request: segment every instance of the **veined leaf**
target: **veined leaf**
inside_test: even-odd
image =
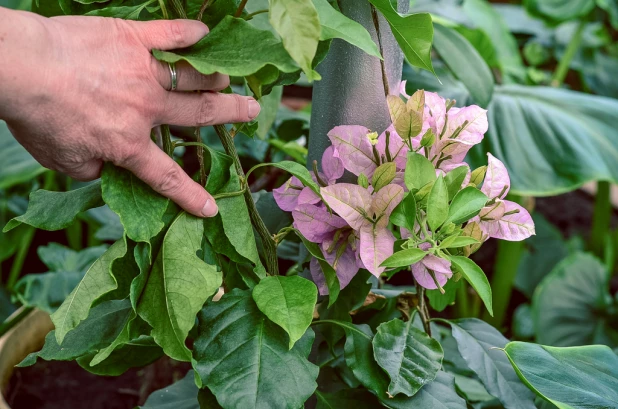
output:
[[[144,404],[140,409],[199,409],[200,405],[198,401],[198,396],[199,390],[194,381],[195,376],[194,371],[190,370],[184,378],[164,388],[151,393]],[[215,407],[205,406],[209,409],[219,409]]]
[[[463,183],[470,169],[466,166],[461,166],[452,170],[445,175],[445,182],[446,182],[449,195],[449,201],[453,199],[456,194],[460,191]]]
[[[315,381],[318,374],[318,368],[307,360],[315,334],[311,330],[289,350],[284,331],[262,314],[253,300],[249,291],[241,291],[236,289],[224,295],[220,301],[208,304],[199,314],[198,338],[195,340],[193,365],[201,380],[202,384],[210,389],[223,408],[247,408],[298,409],[313,393],[317,386]]]
[[[461,224],[476,216],[485,205],[488,200],[487,196],[478,189],[474,187],[469,186],[458,192],[454,197],[448,209],[448,217],[444,223],[446,224],[450,223]]]
[[[409,152],[407,155],[407,162],[404,177],[407,188],[411,191],[417,191],[428,184],[436,180],[436,172],[434,166],[427,158],[422,155],[417,153]]]
[[[394,225],[406,228],[411,232],[414,228],[414,224],[416,220],[417,209],[416,205],[416,201],[413,194],[408,192],[405,195],[402,201],[396,206],[391,215],[390,220]]]
[[[313,3],[318,13],[321,29],[320,40],[325,40],[337,38],[342,39],[366,52],[368,54],[376,57],[382,59],[378,48],[366,29],[362,25],[351,19],[345,16],[330,5],[327,0],[313,0]]]
[[[7,232],[23,223],[41,229],[51,231],[60,230],[65,228],[73,222],[79,213],[94,207],[98,207],[104,205],[101,196],[101,186],[100,182],[94,182],[82,188],[66,192],[55,192],[44,190],[38,190],[30,194],[28,208],[25,214],[14,218],[7,223],[2,232]]]
[[[58,345],[62,344],[65,337],[69,332],[78,326],[80,322],[87,318],[90,312],[90,308],[97,299],[107,293],[117,288],[117,282],[111,272],[112,264],[115,260],[119,259],[127,254],[127,245],[124,239],[115,243],[98,259],[94,263],[88,270],[81,281],[69,295],[64,302],[51,317],[56,329],[55,334]]]
[[[195,316],[207,299],[217,291],[222,281],[222,275],[215,266],[207,264],[197,256],[196,252],[202,249],[202,238],[204,231],[203,220],[182,212],[171,225],[164,238],[161,250],[150,273],[137,309],[138,314],[153,327],[151,334],[157,343],[162,347],[166,354],[177,360],[190,361],[191,353],[185,345],[185,340],[195,321]]]
[[[46,171],[13,137],[8,128],[6,122],[0,120],[0,146],[2,146],[0,153],[0,162],[2,166],[0,170],[0,189],[5,189],[20,183],[32,180],[42,173]]]
[[[434,72],[431,60],[431,48],[433,37],[433,26],[431,16],[427,13],[423,13],[404,15],[399,14],[393,7],[390,0],[370,0],[371,4],[382,13],[388,22],[395,38],[399,44],[407,60],[414,66]]]
[[[289,348],[291,349],[294,345],[305,333],[312,321],[314,309],[318,293],[317,287],[310,281],[298,276],[273,276],[262,279],[252,292],[252,296],[258,307],[268,318],[287,332],[289,336]]]
[[[382,262],[381,266],[390,268],[405,267],[409,266],[418,262],[422,260],[427,254],[426,252],[417,248],[412,248],[399,251],[395,253]]]
[[[391,380],[388,389],[388,393],[394,396],[401,393],[407,396],[413,396],[425,385],[434,380],[442,365],[443,351],[439,343],[425,333],[413,327],[411,319],[405,323],[399,319],[394,320],[380,324],[372,342],[376,361],[388,374]]]
[[[451,256],[450,259],[452,263],[463,276],[472,286],[483,301],[489,313],[493,316],[492,297],[491,287],[483,270],[472,260],[463,256]]]
[[[90,364],[95,353],[94,351],[76,359],[77,363],[84,369],[94,374],[102,376],[118,376],[130,369],[145,366],[164,356],[160,346],[155,343],[152,337],[146,335],[142,335],[137,338],[124,343],[116,349],[103,361],[95,365]]]
[[[432,188],[429,194],[427,205],[427,220],[432,231],[436,231],[447,219],[449,210],[448,199],[448,191],[443,177],[439,176]]]
[[[207,75],[217,72],[234,76],[250,76],[268,65],[273,66],[285,73],[291,73],[297,71],[298,67],[283,46],[282,42],[273,35],[270,31],[257,29],[243,19],[227,16],[206,36],[193,46],[173,52],[153,50],[153,55],[160,60],[172,63],[182,60],[186,61],[202,74]]]
[[[319,80],[320,76],[313,70],[312,63],[314,57],[316,53],[321,32],[320,22],[317,11],[311,0],[269,0],[269,20],[273,28],[278,32],[282,39],[283,45],[292,58],[296,61],[303,70],[309,80]]]
[[[538,395],[562,409],[612,408],[618,406],[618,358],[614,352],[606,346],[597,345],[565,348],[552,347],[522,342],[511,342],[505,346],[506,355],[522,381]]]

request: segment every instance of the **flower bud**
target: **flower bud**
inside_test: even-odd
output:
[[[372,145],[376,145],[378,142],[378,133],[376,132],[371,132],[367,134],[367,137]]]
[[[367,177],[364,173],[360,173],[360,174],[358,177],[358,185],[366,189],[369,185],[369,182]]]
[[[476,187],[481,185],[485,177],[487,166],[481,166],[473,171],[471,174],[470,182],[469,183],[474,185]]]
[[[435,142],[435,135],[432,130],[433,129],[428,129],[421,139],[420,145],[423,147],[431,147]]]

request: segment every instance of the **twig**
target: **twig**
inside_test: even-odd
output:
[[[251,222],[262,240],[266,257],[266,268],[270,275],[278,275],[278,262],[276,250],[277,246],[273,238],[265,225],[258,212],[250,192],[248,189],[245,189],[244,194],[245,201],[250,214]],[[246,183],[246,178],[239,159],[232,137],[224,125],[216,125],[214,128],[221,141],[226,153],[232,158],[238,175],[242,183]]]
[[[244,9],[248,0],[242,0],[242,1],[239,6],[234,15],[234,17],[238,17],[237,18],[241,16]]]
[[[204,1],[199,11],[196,19],[199,21],[201,21],[203,17],[203,15],[206,9],[210,6],[213,1],[214,0],[204,0]]]
[[[204,165],[204,148],[201,146],[197,146],[197,153],[198,161],[200,169],[200,182],[202,186],[206,186],[206,171]],[[197,143],[201,143],[200,127],[196,127],[194,134]]]
[[[426,305],[425,294],[425,289],[421,286],[420,286],[417,281],[416,285],[419,303],[417,309],[421,318],[425,332],[431,337],[430,318],[428,310]]]
[[[378,43],[380,54],[383,57],[380,60],[381,69],[382,73],[382,78],[385,95],[386,98],[390,93],[389,85],[388,82],[388,78],[386,72],[383,48],[381,38],[381,34],[379,26],[379,21],[377,12],[374,6],[370,5],[371,9],[374,26],[375,26]]]

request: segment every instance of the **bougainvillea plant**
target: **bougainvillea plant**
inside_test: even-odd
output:
[[[399,95],[385,97],[393,122],[387,129],[372,129],[345,123],[329,131],[331,145],[311,170],[296,162],[259,163],[245,173],[234,143],[233,134],[254,135],[259,124],[214,127],[225,154],[180,132],[161,126],[161,147],[172,157],[177,148],[197,149],[201,175],[206,175],[205,188],[216,198],[220,214],[203,220],[189,215],[122,168],[106,163],[100,180],[68,192],[37,191],[31,194],[27,212],[6,224],[5,232],[24,224],[55,231],[69,226],[82,211],[105,205],[120,216],[125,235],[102,254],[51,317],[55,326],[42,349],[29,355],[20,365],[32,365],[38,360],[76,360],[83,369],[101,375],[117,375],[165,356],[193,365],[186,378],[150,396],[144,408],[299,408],[305,405],[321,408],[466,408],[481,401],[497,400],[506,407],[535,408],[535,394],[554,403],[552,376],[535,376],[542,371],[563,372],[564,357],[558,349],[509,341],[491,326],[477,319],[445,320],[434,315],[456,301],[458,291],[473,289],[492,312],[491,289],[484,273],[469,257],[488,239],[522,240],[535,232],[527,210],[505,199],[510,186],[505,166],[490,154],[487,166],[472,170],[463,160],[470,148],[481,141],[488,127],[486,111],[476,106],[461,107],[432,93],[419,91],[408,97],[403,83]],[[43,15],[81,14],[138,19],[197,18],[209,24],[211,32],[195,46],[173,52],[152,51],[157,58],[167,62],[186,61],[203,74],[221,72],[237,78],[245,92],[251,92],[261,103],[275,88],[296,82],[303,71],[308,81],[320,79],[315,68],[328,52],[331,39],[342,39],[380,59],[380,50],[363,27],[338,11],[338,3],[324,0],[243,0],[171,1],[51,2],[40,0],[33,7]],[[428,14],[400,15],[388,0],[371,0],[364,5],[377,23],[379,13],[387,20],[409,63],[431,71],[432,22]],[[250,193],[247,181],[266,166],[280,168],[294,176],[272,192]],[[584,373],[593,373],[597,367],[578,356],[601,356],[609,363],[606,350],[597,349],[573,352],[568,359]],[[396,274],[407,276],[414,286],[394,287],[384,283]],[[589,400],[609,407],[591,383]]]

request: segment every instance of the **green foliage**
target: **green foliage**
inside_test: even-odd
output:
[[[466,187],[457,193],[454,197],[448,209],[448,215],[444,223],[445,224],[451,223],[460,224],[469,220],[476,216],[485,205],[488,200],[487,196],[477,189],[473,187]]]
[[[414,395],[426,384],[431,383],[442,366],[443,351],[439,343],[425,333],[413,327],[411,320],[405,323],[401,320],[397,319],[380,325],[372,342],[376,361],[388,374],[391,380],[388,389],[388,393],[394,396],[400,393],[410,396]]]
[[[451,256],[450,260],[455,267],[457,272],[461,273],[462,275],[471,285],[476,291],[479,296],[484,303],[489,313],[493,316],[493,307],[491,287],[484,272],[482,270],[474,261],[466,257],[460,256]]]
[[[504,351],[523,382],[527,385],[538,395],[562,409],[595,408],[616,407],[618,403],[618,357],[609,347],[597,345],[567,348],[558,348],[520,342],[512,342],[506,345]]]
[[[169,408],[182,409],[200,409],[200,404],[198,401],[198,396],[199,390],[195,384],[193,371],[189,371],[185,377],[171,385],[167,386],[163,389],[155,391],[150,395],[144,404],[140,409],[165,409]],[[214,407],[208,406],[204,406],[209,409],[215,409]]]
[[[427,206],[427,220],[432,231],[435,231],[447,220],[449,212],[448,196],[448,192],[446,184],[442,175],[439,175],[429,194]]]
[[[264,407],[297,409],[315,391],[318,368],[307,360],[315,334],[309,330],[304,337],[290,350],[283,330],[269,320],[258,308],[248,291],[233,290],[216,303],[208,304],[198,315],[199,320],[198,337],[195,342],[193,364],[202,384],[211,390],[223,408],[253,408]]]
[[[393,224],[397,226],[404,227],[410,231],[414,230],[414,224],[416,217],[417,212],[416,203],[414,195],[410,193],[406,193],[404,199],[396,206],[391,215],[390,220]]]
[[[405,183],[408,189],[413,192],[418,190],[430,183],[436,181],[436,173],[433,164],[425,157],[417,153],[408,153],[407,162],[405,172]]]
[[[41,229],[53,231],[65,228],[71,224],[80,213],[91,208],[102,206],[103,202],[101,196],[101,186],[100,182],[94,182],[86,186],[69,192],[55,192],[43,190],[38,190],[31,193],[27,212],[20,216],[16,217],[8,222],[3,229],[3,232],[7,232],[22,224],[26,224]]]
[[[295,276],[288,277],[280,276],[274,276],[263,279],[253,290],[252,295],[254,300],[261,312],[287,332],[289,336],[289,349],[304,335],[312,321],[314,308],[317,297],[317,287],[311,282],[301,277]]]
[[[44,172],[45,170],[12,136],[5,122],[0,120],[0,146],[2,146],[0,153],[0,163],[2,163],[0,170],[0,189],[5,189],[24,182],[32,180],[38,175]]]
[[[595,6],[595,0],[571,0],[567,1],[555,0],[525,0],[524,4],[528,12],[532,14],[537,14],[546,18],[551,21],[556,23],[574,19],[575,18],[582,17],[589,13]]]

